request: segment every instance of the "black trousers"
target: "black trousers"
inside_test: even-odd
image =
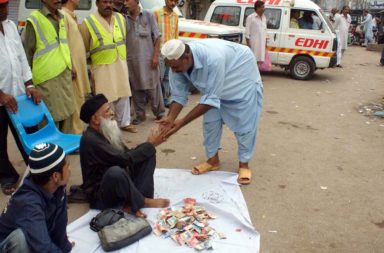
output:
[[[153,198],[154,194],[154,181],[153,176],[156,164],[156,157],[155,155],[143,162],[135,165],[131,169],[127,170],[118,166],[114,166],[108,169],[103,176],[98,192],[95,208],[101,209],[130,207],[133,213],[141,209],[144,205],[144,198]]]
[[[7,149],[7,142],[8,126],[10,127],[11,131],[16,142],[18,148],[22,156],[25,163],[27,164],[28,160],[28,156],[25,152],[21,143],[18,137],[17,133],[10,120],[6,110],[5,106],[0,106],[0,184],[12,183],[16,183],[19,177],[19,176],[15,169],[9,160]],[[28,132],[34,132],[34,128],[29,130],[25,130]]]

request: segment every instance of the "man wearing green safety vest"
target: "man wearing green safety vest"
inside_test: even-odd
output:
[[[129,98],[131,94],[128,72],[128,68],[126,60],[127,56],[125,41],[126,41],[126,30],[125,19],[121,14],[113,12],[113,0],[96,0],[98,11],[85,18],[80,27],[86,49],[89,52],[91,60],[91,69],[94,81],[93,94],[104,94],[108,100],[113,102],[116,120],[122,130],[130,132],[137,132],[136,128],[130,124],[131,120],[130,111],[130,105]]]
[[[72,82],[71,59],[70,52],[67,41],[67,33],[64,23],[64,16],[59,10],[61,1],[55,0],[42,0],[43,6],[41,10],[32,12],[27,21],[25,33],[24,46],[27,58],[32,70],[33,82],[37,89],[42,93],[42,97],[59,129],[63,129],[61,128],[74,112]]]

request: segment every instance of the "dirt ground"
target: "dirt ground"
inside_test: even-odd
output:
[[[364,116],[357,111],[359,107],[371,102],[380,101],[384,95],[384,68],[377,66],[380,56],[379,52],[369,52],[362,48],[352,46],[346,53],[344,60],[344,68],[318,70],[312,80],[307,82],[293,80],[279,68],[270,73],[263,75],[265,98],[264,108],[258,134],[256,154],[250,164],[253,171],[253,183],[242,188],[254,226],[261,235],[261,253],[278,252],[384,252],[384,198],[384,119]],[[203,146],[201,118],[187,126],[158,148],[158,167],[191,169],[192,165],[205,159]],[[226,129],[223,135],[222,143],[221,162],[223,170],[237,172],[237,147],[233,134]],[[155,125],[151,116],[139,129],[139,133],[125,136],[132,146],[146,140],[150,127]],[[78,154],[70,156],[72,171],[71,185],[82,183]],[[11,137],[9,137],[11,159],[21,174],[25,167]],[[88,210],[87,205],[71,204],[69,208],[69,220],[73,221]],[[190,110],[198,101],[200,95],[193,95],[185,111]],[[1,193],[0,197],[2,209],[8,199]]]

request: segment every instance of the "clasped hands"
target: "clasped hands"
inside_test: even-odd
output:
[[[148,137],[148,142],[152,143],[155,147],[156,146],[164,142],[172,135],[178,131],[184,124],[183,120],[182,119],[178,120],[174,120],[172,119],[168,116],[167,116],[155,122],[159,124],[159,125],[157,129],[156,128],[152,128]]]

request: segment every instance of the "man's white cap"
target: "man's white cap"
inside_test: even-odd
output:
[[[162,55],[169,60],[178,60],[183,54],[185,50],[185,45],[181,40],[177,39],[174,39],[167,41],[163,46],[161,50]]]

